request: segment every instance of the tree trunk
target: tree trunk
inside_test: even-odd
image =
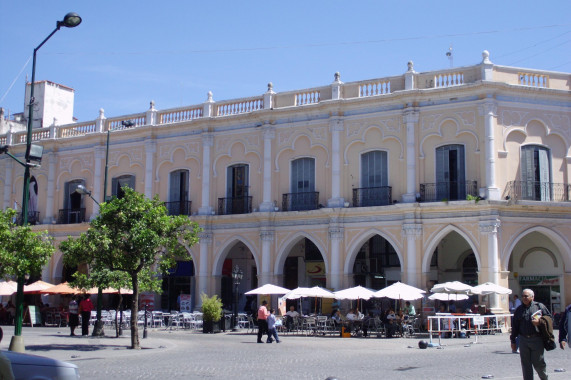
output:
[[[138,300],[139,296],[138,279],[138,275],[139,274],[135,273],[131,275],[133,294],[131,308],[131,349],[140,349],[140,345],[138,333],[138,326],[137,322],[138,318]]]
[[[121,326],[120,328],[120,323],[122,323],[122,295],[119,289],[119,301],[116,309],[115,310],[115,320],[116,334],[116,338],[118,338],[121,334],[120,335]],[[119,314],[120,312],[121,314],[121,318],[119,318]],[[119,323],[118,324],[118,319],[119,319]]]

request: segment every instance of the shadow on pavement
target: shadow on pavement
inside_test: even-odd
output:
[[[26,345],[26,351],[36,352],[40,352],[57,351],[55,350],[64,351],[91,352],[93,352],[110,349],[127,349],[126,345],[92,345],[87,343],[85,344],[60,344],[38,345]]]

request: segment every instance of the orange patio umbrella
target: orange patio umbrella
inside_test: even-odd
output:
[[[40,280],[29,285],[25,285],[24,288],[24,293],[33,294],[40,294],[41,291],[49,288],[54,287],[54,285]]]
[[[70,287],[67,281],[63,283],[59,284],[46,289],[40,291],[40,294],[68,294],[85,293],[85,289],[79,289]]]

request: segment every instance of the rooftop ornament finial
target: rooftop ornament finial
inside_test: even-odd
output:
[[[99,117],[100,119],[105,117],[104,114],[104,110],[105,109],[101,108],[99,110]]]
[[[207,102],[210,102],[208,103],[214,102],[213,99],[213,95],[212,91],[208,91],[207,96]]]
[[[485,50],[482,53],[482,59],[483,57],[482,63],[489,64],[491,64],[492,63],[490,59],[489,60],[490,55],[489,51]]]
[[[270,81],[267,85],[267,92],[270,93],[274,93],[273,88],[273,83],[271,82]]]
[[[340,73],[338,72],[337,71],[334,75],[334,81],[336,82],[340,82]]]
[[[408,71],[410,72],[414,72],[414,64],[412,60],[407,63]]]
[[[150,102],[150,110],[155,110],[155,102],[156,101],[152,100]]]

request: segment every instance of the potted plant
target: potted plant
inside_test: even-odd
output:
[[[220,320],[222,316],[223,306],[220,298],[216,295],[209,297],[205,294],[202,294],[201,297],[202,302],[203,324],[203,333],[220,333]]]

